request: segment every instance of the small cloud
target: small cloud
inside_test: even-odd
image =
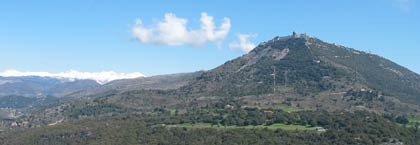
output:
[[[137,19],[135,25],[131,29],[132,34],[135,39],[142,43],[150,43],[155,44],[176,46],[179,45],[186,45],[196,47],[198,47],[206,43],[211,42],[216,43],[217,47],[221,47],[222,44],[229,32],[231,27],[230,18],[225,17],[219,27],[216,26],[214,22],[213,17],[203,12],[201,16],[200,22],[201,24],[199,29],[193,29],[187,28],[187,24],[188,20],[184,18],[178,18],[175,14],[171,13],[166,13],[163,21],[159,21],[155,24],[149,27],[145,27],[141,19]]]
[[[394,2],[394,6],[405,12],[410,12],[413,7],[414,1],[412,0],[393,0]]]
[[[41,72],[23,72],[11,69],[3,72],[0,72],[0,76],[7,77],[11,77],[32,76],[47,77],[74,80],[78,80],[87,79],[94,80],[101,84],[104,84],[114,80],[125,79],[129,79],[141,77],[144,77],[144,75],[140,73],[117,73],[113,71],[93,72],[81,72],[74,70],[72,70],[64,72],[57,73]]]
[[[234,49],[238,49],[243,51],[247,53],[256,47],[256,44],[253,43],[248,40],[250,38],[254,38],[258,35],[254,34],[238,34],[237,36],[239,40],[239,42],[237,41],[233,42],[229,44],[229,48]]]

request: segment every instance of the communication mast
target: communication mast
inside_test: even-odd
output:
[[[273,77],[273,93],[277,92],[276,91],[276,69],[277,68],[273,67],[273,74],[271,74]]]
[[[287,87],[287,78],[288,70],[286,69],[284,73],[284,86]]]

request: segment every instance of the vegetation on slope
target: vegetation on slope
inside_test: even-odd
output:
[[[21,130],[17,130],[0,135],[0,141],[4,144],[320,144],[324,145],[333,144],[363,144],[367,145],[394,142],[402,142],[409,145],[420,143],[418,128],[406,128],[379,115],[366,112],[344,113],[330,113],[322,111],[306,111],[294,113],[289,113],[279,110],[272,110],[274,114],[267,114],[264,110],[252,109],[225,109],[208,107],[206,108],[191,110],[184,114],[176,114],[170,115],[170,110],[157,109],[155,113],[151,114],[121,114],[116,116],[70,121],[59,125]],[[320,126],[326,129],[326,131],[316,131],[314,126]],[[273,122],[282,122],[281,124]],[[313,126],[308,128],[304,126]]]

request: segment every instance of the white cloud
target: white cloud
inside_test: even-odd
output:
[[[412,0],[393,0],[394,2],[394,6],[398,7],[400,9],[405,12],[410,12],[413,6],[414,1]]]
[[[177,45],[187,45],[197,47],[209,42],[216,42],[217,47],[221,47],[223,41],[229,33],[231,27],[230,18],[225,17],[219,27],[215,26],[215,24],[212,16],[210,16],[206,13],[201,13],[201,17],[200,22],[201,24],[199,29],[195,29],[187,28],[187,24],[188,20],[184,18],[178,18],[175,14],[171,13],[165,13],[164,20],[160,21],[149,27],[145,27],[141,19],[137,19],[135,25],[131,28],[131,32],[134,38],[142,43],[147,43],[176,46]]]
[[[72,80],[88,79],[97,81],[98,83],[103,84],[107,83],[114,80],[125,79],[129,79],[133,78],[144,77],[144,75],[140,73],[118,73],[111,71],[95,72],[97,73],[87,72],[81,72],[74,70],[72,70],[64,72],[57,73],[41,72],[21,72],[16,70],[10,69],[12,70],[7,70],[3,72],[0,72],[0,76],[7,77],[31,76],[49,77],[56,78]]]
[[[233,42],[229,44],[229,48],[234,49],[239,49],[247,53],[256,47],[256,44],[253,43],[248,40],[249,38],[253,38],[257,36],[254,34],[238,34],[237,37],[238,35],[239,42],[237,41]]]

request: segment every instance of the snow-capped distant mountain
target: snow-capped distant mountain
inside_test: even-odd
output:
[[[82,80],[94,80],[98,83],[101,84],[105,84],[109,82],[114,80],[127,79],[131,79],[135,78],[144,77],[144,75],[140,73],[137,72],[133,73],[117,73],[113,71],[93,72],[81,72],[74,70],[72,70],[64,72],[57,73],[41,72],[23,72],[11,69],[3,72],[0,72],[0,76],[5,77],[14,77],[33,76],[44,77],[48,77],[67,80],[69,81]]]
[[[101,85],[94,80],[76,80],[70,81],[67,79],[62,79],[49,77],[29,76],[21,76],[19,77],[0,77],[0,97],[5,96],[19,96],[34,97],[51,96],[62,97],[69,94],[90,89],[101,86]]]
[[[140,73],[118,73],[111,71],[107,71],[95,73],[85,72],[81,72],[73,70],[68,71],[59,73],[39,72],[22,72],[15,70],[7,70],[0,73],[0,97],[3,96],[13,95],[33,97],[31,96],[51,96],[62,97],[67,95],[73,93],[90,89],[95,88],[107,83],[115,80],[126,79],[130,79],[135,78],[144,77],[144,75]]]

